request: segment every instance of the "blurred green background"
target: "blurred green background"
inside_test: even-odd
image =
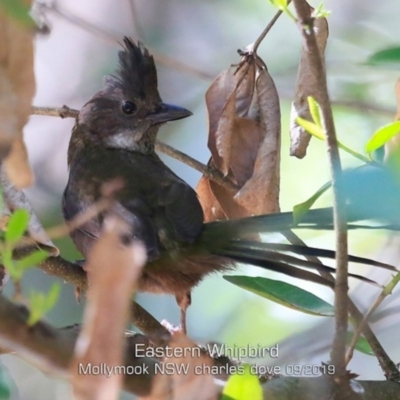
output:
[[[163,100],[193,110],[193,117],[169,124],[161,130],[160,139],[203,162],[208,161],[207,136],[207,117],[203,95],[216,75],[239,60],[236,50],[254,42],[276,11],[266,0],[116,0],[58,0],[56,9],[51,7],[41,11],[50,28],[50,34],[37,34],[35,64],[37,92],[33,105],[80,108],[102,85],[102,77],[115,69],[121,40],[124,35],[140,38],[155,54],[158,60],[159,86]],[[365,65],[368,56],[378,50],[399,44],[398,4],[388,1],[378,3],[372,0],[341,2],[327,0],[324,6],[333,13],[328,18],[330,35],[326,53],[328,82],[339,140],[361,153],[366,141],[378,127],[391,121],[395,112],[394,85],[399,75],[397,66],[380,68]],[[198,342],[218,341],[233,345],[272,345],[280,341],[280,356],[276,363],[319,363],[327,360],[332,332],[332,321],[325,318],[312,317],[287,309],[237,288],[217,275],[205,280],[193,293],[193,305],[189,308],[188,325],[189,335]],[[290,157],[288,133],[290,104],[296,78],[301,41],[297,26],[283,15],[260,46],[259,53],[266,63],[280,95],[282,111],[282,163],[281,210],[291,210],[294,205],[305,200],[330,178],[324,143],[312,140],[307,157],[301,160]],[[36,175],[36,184],[26,192],[44,224],[48,227],[62,222],[60,200],[67,178],[66,153],[73,119],[32,116],[25,132],[30,159]],[[12,399],[70,399],[68,384],[48,377],[12,355],[0,357],[14,384]],[[350,235],[350,249],[353,254],[378,258],[387,262],[397,263],[397,238],[369,232],[355,232]],[[49,322],[59,327],[81,322],[83,304],[76,303],[73,287],[64,283],[59,304],[46,316]],[[139,294],[138,301],[160,320],[165,319],[174,324],[178,324],[179,312],[174,297]],[[357,353],[349,368],[366,379],[384,379],[374,358]],[[395,362],[399,361],[400,346],[392,340],[396,316],[378,321],[375,326],[379,337],[390,350]],[[250,275],[261,275],[290,281],[332,302],[332,293],[326,289],[248,267],[242,267],[240,271]],[[24,278],[23,287],[27,292],[32,287],[47,291],[54,279],[37,270],[30,270]],[[176,161],[162,155],[166,163],[179,175],[195,187],[201,174]],[[334,239],[332,233],[300,232],[310,245],[334,248]],[[365,310],[376,290],[353,282],[353,299]],[[63,256],[71,260],[81,258],[68,238],[57,242]],[[175,65],[168,65],[159,54],[192,66],[188,71],[182,71]],[[359,165],[358,161],[342,152],[344,167]],[[373,273],[372,277],[383,284],[389,277],[380,271]],[[330,195],[326,194],[317,202],[319,206],[330,205]],[[359,266],[352,271],[365,273],[365,267]],[[389,305],[393,306],[397,298],[395,293]]]

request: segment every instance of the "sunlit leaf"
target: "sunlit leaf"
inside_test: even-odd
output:
[[[27,320],[28,325],[33,325],[39,321],[45,314],[53,308],[57,301],[59,297],[61,287],[59,283],[54,283],[51,288],[49,292],[46,294],[39,292],[31,291],[29,296],[30,310],[28,321]]]
[[[257,376],[251,373],[251,366],[247,364],[242,365],[244,369],[244,373],[237,373],[232,375],[228,380],[225,386],[223,391],[222,400],[263,400],[263,394],[261,385]]]
[[[395,65],[400,64],[400,47],[393,47],[382,50],[381,50],[373,54],[369,57],[367,61],[367,65],[374,65],[372,66],[381,65]]]
[[[320,316],[334,316],[334,307],[328,303],[311,293],[282,281],[274,280],[262,277],[236,276],[224,276],[224,279],[238,286],[289,308],[294,309],[309,314]]]
[[[7,225],[7,229],[5,235],[5,240],[7,244],[11,246],[19,241],[22,237],[28,226],[29,220],[29,214],[26,210],[22,209],[18,209],[11,215]]]
[[[326,10],[323,2],[319,4],[317,8],[316,7],[312,14],[312,17],[317,19],[320,18],[325,18],[331,14],[331,12],[330,10]]]
[[[395,121],[378,129],[367,143],[365,147],[365,152],[370,153],[376,150],[382,146],[388,141],[400,132],[400,121]]]
[[[296,123],[302,127],[310,134],[316,137],[321,140],[325,140],[325,135],[322,128],[314,123],[306,120],[300,117],[296,117]]]
[[[293,207],[293,221],[294,225],[298,225],[301,221],[304,216],[309,210],[318,198],[331,187],[331,182],[327,182],[312,195],[309,199],[302,203],[298,204]]]
[[[287,8],[287,0],[270,0],[271,4],[278,8],[278,9],[283,10]]]
[[[312,96],[308,96],[307,98],[308,102],[309,110],[315,124],[322,129],[321,116],[321,112],[319,104],[316,101]]]

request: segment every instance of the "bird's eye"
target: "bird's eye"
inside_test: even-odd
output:
[[[137,107],[136,106],[133,102],[129,101],[124,101],[122,104],[122,109],[125,114],[132,114],[136,111]]]

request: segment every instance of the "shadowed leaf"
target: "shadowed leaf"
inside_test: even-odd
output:
[[[393,48],[389,48],[382,50],[381,50],[375,53],[370,56],[369,57],[366,63],[368,65],[376,66],[383,65],[385,66],[390,65],[400,65],[400,47],[391,47]]]
[[[334,316],[334,310],[333,306],[321,299],[311,293],[282,281],[273,280],[261,277],[235,276],[224,276],[224,279],[238,286],[289,308],[297,310],[301,312],[318,316]]]

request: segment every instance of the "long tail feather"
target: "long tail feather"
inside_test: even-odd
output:
[[[332,282],[320,276],[305,270],[297,268],[297,266],[314,269],[318,268],[330,273],[334,273],[337,271],[334,268],[318,263],[299,259],[295,257],[269,251],[257,249],[249,247],[245,248],[232,244],[229,248],[218,251],[217,255],[230,258],[238,262],[249,264],[253,265],[301,279],[310,281],[328,286],[333,286]],[[349,273],[349,276],[370,284],[378,285],[375,281],[356,274]]]

